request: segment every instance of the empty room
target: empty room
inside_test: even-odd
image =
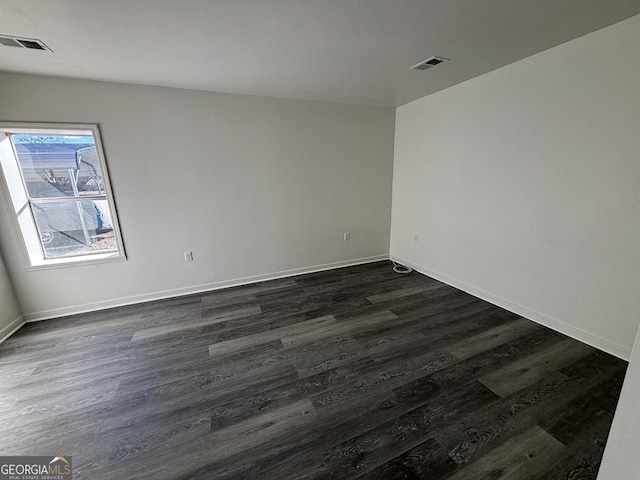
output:
[[[395,479],[466,480],[639,479],[640,324],[640,0],[503,1],[363,0],[146,0],[109,2],[0,0],[0,479]]]

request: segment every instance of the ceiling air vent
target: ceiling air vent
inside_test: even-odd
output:
[[[428,69],[441,63],[449,59],[443,57],[433,56],[411,67],[410,69],[423,71]]]
[[[36,50],[51,51],[43,42],[37,39],[26,38],[22,37],[17,37],[6,35],[0,35],[0,45],[4,46],[22,48]]]

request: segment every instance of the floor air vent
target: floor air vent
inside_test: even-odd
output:
[[[443,57],[433,56],[415,65],[410,68],[412,70],[418,70],[423,71],[440,64],[449,59]]]
[[[28,38],[10,36],[8,35],[0,35],[0,45],[4,46],[22,48],[36,50],[51,51],[41,40]]]

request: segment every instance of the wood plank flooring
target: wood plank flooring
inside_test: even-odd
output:
[[[393,274],[389,261],[370,264],[30,324],[0,345],[0,455],[71,455],[76,479],[422,479],[478,480],[595,479],[626,369],[625,362],[422,275]]]

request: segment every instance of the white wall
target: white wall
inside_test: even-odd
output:
[[[628,358],[640,317],[639,273],[640,269],[640,39],[640,15],[399,108],[396,113],[396,133],[393,192],[391,254],[422,271],[622,357]]]
[[[297,272],[388,257],[389,243],[394,123],[394,109],[235,95],[0,73],[1,121],[98,122],[101,131],[128,259],[124,262],[29,272],[24,270],[15,237],[10,230],[6,208],[0,209],[0,238],[16,293],[27,319],[45,317]],[[186,264],[182,258],[185,250],[193,250],[194,262]],[[351,232],[351,241],[343,242],[345,231]]]
[[[0,254],[0,342],[9,335],[23,323],[22,315],[9,278],[5,266],[2,256]]]
[[[598,475],[598,480],[638,480],[640,469],[640,457],[637,450],[638,440],[640,436],[640,416],[638,412],[638,405],[640,405],[640,332],[639,330],[636,340],[622,390]]]

